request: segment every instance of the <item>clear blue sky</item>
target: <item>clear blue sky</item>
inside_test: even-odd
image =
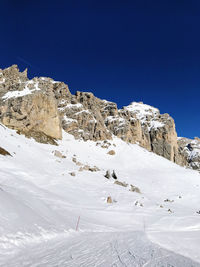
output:
[[[34,76],[46,76],[66,82],[73,94],[76,90],[91,91],[98,97],[117,102],[119,108],[133,101],[141,101],[159,108],[162,113],[168,112],[175,120],[178,135],[190,137],[200,136],[200,120],[199,116],[200,96],[200,1],[187,0],[153,1],[146,0],[130,1],[126,0],[104,1],[79,1],[11,0],[2,0],[0,22],[1,27],[0,42],[0,57],[1,61],[0,68],[4,68],[17,63],[22,70],[28,66],[30,78]]]

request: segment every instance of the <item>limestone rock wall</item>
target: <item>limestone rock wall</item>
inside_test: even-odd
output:
[[[50,80],[46,81],[41,78],[34,78],[32,81],[27,79],[26,72],[20,73],[15,65],[10,68],[2,71],[0,71],[0,119],[2,123],[8,127],[15,129],[21,132],[29,134],[30,137],[32,132],[36,132],[41,133],[53,138],[58,139],[62,139],[62,130],[61,126],[59,113],[57,107],[57,102],[54,95],[53,90],[53,86]]]
[[[182,156],[182,165],[200,171],[200,138],[197,137],[194,139],[185,138],[181,137],[183,138],[178,138],[179,151],[181,156]]]
[[[44,135],[51,138],[58,139],[62,139],[62,129],[71,134],[77,139],[81,138],[85,140],[109,140],[116,136],[129,143],[137,143],[148,150],[166,158],[181,165],[186,165],[196,169],[196,165],[188,161],[194,161],[194,157],[188,156],[185,143],[181,141],[177,142],[177,135],[174,120],[167,114],[160,114],[159,110],[151,106],[141,103],[134,102],[120,110],[115,103],[97,98],[92,93],[86,92],[78,92],[74,95],[71,94],[68,87],[65,83],[55,81],[50,78],[42,77],[29,80],[27,76],[27,70],[20,72],[17,66],[14,65],[9,68],[0,71],[0,121],[5,125],[31,136],[36,137],[40,142],[40,134],[43,141],[45,140]]]

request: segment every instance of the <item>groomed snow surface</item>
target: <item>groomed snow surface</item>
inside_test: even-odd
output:
[[[200,266],[200,214],[196,213],[200,210],[200,176],[197,172],[180,167],[165,159],[147,151],[136,145],[127,144],[116,138],[111,142],[111,146],[107,149],[91,141],[86,142],[76,140],[70,135],[63,132],[63,140],[58,142],[58,146],[40,144],[0,125],[1,146],[12,154],[12,157],[0,155],[0,266],[14,267],[32,266],[36,267],[74,266],[97,267],[120,266],[172,266],[177,267]],[[107,180],[104,176],[107,170],[115,170],[119,181],[124,182],[130,185],[126,187],[115,184],[113,179]],[[101,170],[96,172],[86,171],[79,171],[79,167],[74,161],[93,167],[96,166]],[[131,184],[139,188],[141,193],[129,191]],[[66,158],[59,158],[54,155],[55,150],[60,151]],[[110,204],[105,201],[109,195],[114,202]],[[106,154],[110,150],[115,150],[116,154],[112,155]],[[77,220],[80,215],[80,222],[76,232]],[[76,176],[70,175],[74,171]]]

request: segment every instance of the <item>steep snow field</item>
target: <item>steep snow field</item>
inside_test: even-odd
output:
[[[183,168],[136,145],[127,144],[115,137],[108,148],[102,148],[100,144],[90,141],[86,142],[75,140],[73,136],[63,132],[63,140],[58,142],[58,146],[40,144],[0,125],[1,146],[11,153],[13,157],[0,155],[0,266],[13,266],[17,267],[28,266],[99,266],[103,267],[112,266],[200,266],[200,214],[196,213],[200,210],[200,176],[198,172]],[[114,179],[107,180],[104,176],[107,170],[115,171],[120,182],[125,182],[129,185],[125,187],[116,184]],[[79,171],[80,164],[99,167],[99,171]],[[131,192],[130,185],[134,185],[140,189],[141,193]],[[67,157],[59,158],[54,155],[55,149]],[[113,203],[107,203],[107,196],[112,197]],[[111,149],[117,153],[113,155],[107,154]],[[76,232],[77,220],[80,215],[80,222]],[[71,172],[75,172],[75,176],[71,176]]]

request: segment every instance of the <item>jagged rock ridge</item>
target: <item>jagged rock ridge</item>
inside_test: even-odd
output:
[[[81,138],[85,140],[109,140],[114,135],[127,142],[140,144],[143,147],[155,153],[181,165],[186,165],[193,168],[192,164],[188,165],[185,152],[178,144],[174,121],[168,114],[160,114],[159,110],[151,106],[140,103],[133,102],[128,106],[118,109],[115,103],[100,99],[96,97],[91,93],[85,92],[78,92],[74,95],[71,94],[68,87],[65,83],[55,81],[50,78],[42,77],[29,80],[27,76],[27,70],[20,72],[16,64],[6,69],[0,71],[0,119],[3,124],[27,135],[33,137],[42,142],[47,142],[52,139],[62,139],[62,128],[67,132],[75,136],[76,139]]]

